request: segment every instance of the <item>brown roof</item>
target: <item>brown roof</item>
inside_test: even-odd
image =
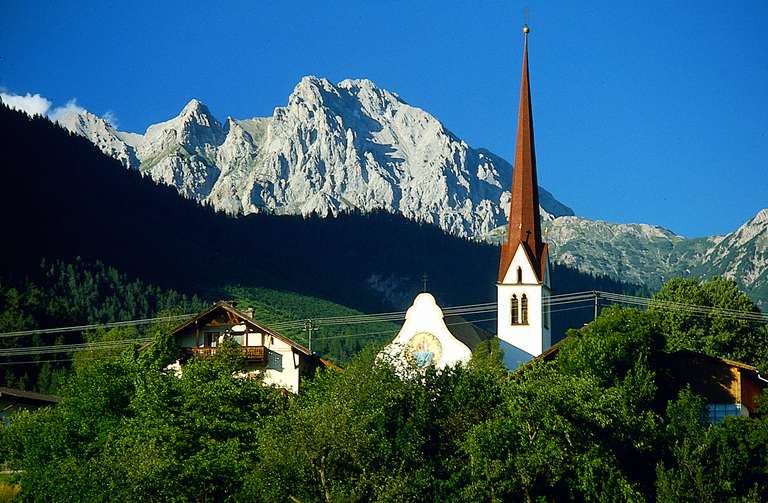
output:
[[[686,349],[682,349],[669,354],[671,356],[692,356],[707,360],[727,366],[735,367],[744,370],[757,373],[757,368],[747,364],[724,358],[722,358]]]
[[[742,369],[757,374],[758,372],[756,367],[743,363],[687,349],[683,349],[666,354],[671,358],[688,356],[708,360],[714,363]],[[528,365],[538,361],[549,361],[555,358],[565,341],[570,338],[566,337],[556,343],[539,355],[525,364]]]
[[[288,338],[250,318],[249,316],[235,308],[230,304],[224,301],[219,301],[206,310],[175,328],[172,333],[174,335],[194,324],[198,320],[219,309],[222,309],[231,313],[240,319],[245,323],[253,327],[286,343],[305,355],[311,355],[309,349],[302,345]]]
[[[493,339],[495,336],[472,322],[465,319],[459,316],[449,315],[444,318],[445,324],[452,335],[466,346],[473,352],[480,342]]]
[[[56,403],[60,402],[60,397],[56,396],[12,388],[0,387],[0,399],[6,397],[22,401],[33,402]]]
[[[498,281],[502,282],[511,263],[518,245],[522,243],[539,282],[543,282],[547,251],[542,241],[539,207],[533,125],[528,66],[528,35],[526,29],[525,36],[521,89],[517,136],[513,169],[509,223],[506,242],[502,245]]]

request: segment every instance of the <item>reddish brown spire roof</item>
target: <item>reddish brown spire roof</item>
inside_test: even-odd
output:
[[[544,281],[543,277],[547,251],[541,235],[533,125],[528,66],[528,25],[524,28],[525,38],[520,103],[511,195],[510,217],[506,243],[502,244],[498,281],[502,282],[511,263],[519,244],[522,242],[539,281]]]

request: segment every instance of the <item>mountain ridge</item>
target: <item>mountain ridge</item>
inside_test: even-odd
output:
[[[696,238],[686,238],[662,227],[648,224],[620,224],[586,219],[576,216],[563,216],[542,222],[543,239],[548,243],[551,255],[557,263],[591,274],[599,274],[656,289],[673,276],[711,277],[718,276],[734,279],[755,301],[764,310],[768,305],[768,208],[765,208],[727,235]],[[506,229],[502,226],[482,237],[488,242],[497,244],[504,238]]]
[[[193,98],[176,117],[148,127],[144,134],[117,132],[102,119],[90,114],[87,119],[95,123],[86,129],[66,120],[62,125],[89,138],[107,154],[117,158],[127,167],[141,170],[156,181],[176,187],[180,194],[235,215],[263,212],[326,216],[349,210],[371,211],[379,209],[400,214],[409,219],[431,223],[458,237],[475,237],[506,221],[510,192],[502,189],[511,177],[511,164],[486,149],[472,148],[430,114],[366,79],[345,79],[337,84],[309,75],[301,79],[283,107],[276,107],[272,116],[239,120],[229,117],[221,124],[201,101]],[[548,219],[574,212],[541,187],[542,214]],[[111,128],[108,142],[92,132]],[[116,157],[114,151],[128,152]]]
[[[219,122],[202,101],[191,99],[176,118],[149,126],[144,134],[118,132],[105,120],[85,111],[58,119],[65,128],[92,141],[103,152],[163,184],[173,186],[181,195],[230,214],[270,213],[329,216],[342,212],[383,210],[437,226],[449,234],[496,243],[503,237],[510,192],[501,190],[511,176],[511,165],[485,148],[472,149],[429,114],[404,102],[397,94],[377,88],[370,80],[344,80],[335,85],[324,79],[305,77],[299,82],[284,107],[276,107],[272,116]],[[754,236],[768,234],[761,211],[752,225],[727,235],[689,239],[652,224],[618,224],[580,218],[545,189],[539,187],[544,233],[554,261],[585,271],[656,288],[673,275],[707,277],[716,274],[736,279],[742,288],[756,296],[760,307],[768,306],[768,243]],[[409,165],[431,155],[437,162],[412,170]]]

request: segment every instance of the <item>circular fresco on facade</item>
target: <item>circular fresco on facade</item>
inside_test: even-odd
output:
[[[406,354],[413,360],[417,367],[424,368],[439,361],[442,355],[442,348],[438,339],[432,334],[428,332],[419,332],[410,339],[407,345]]]

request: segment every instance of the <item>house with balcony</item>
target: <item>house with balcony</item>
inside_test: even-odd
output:
[[[243,370],[244,377],[262,374],[265,384],[278,386],[294,393],[299,393],[301,378],[313,376],[318,368],[332,365],[311,352],[304,346],[284,336],[253,319],[250,313],[242,312],[226,302],[221,301],[174,329],[172,334],[182,353],[176,368],[183,368],[183,363],[193,356],[202,357],[214,355],[225,340],[231,340],[241,346],[245,362]]]

